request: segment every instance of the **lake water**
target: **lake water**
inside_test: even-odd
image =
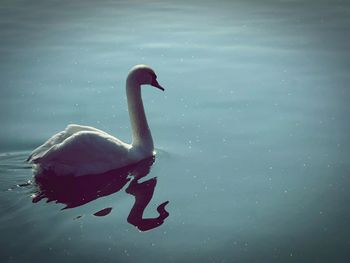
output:
[[[347,262],[350,257],[349,225],[350,117],[349,94],[350,70],[350,3],[345,1],[149,1],[35,1],[7,0],[0,3],[0,124],[0,250],[1,262],[304,262]],[[141,63],[150,64],[157,71],[159,81],[166,89],[165,93],[143,86],[143,96],[149,122],[158,153],[154,162],[142,167],[143,175],[139,182],[151,182],[153,191],[146,191],[149,199],[142,217],[152,223],[158,216],[157,207],[167,201],[166,210],[170,215],[147,231],[139,231],[130,221],[135,198],[131,190],[130,178],[120,174],[91,179],[97,187],[78,194],[84,181],[63,181],[46,188],[34,183],[32,169],[24,162],[30,151],[70,123],[90,125],[104,130],[128,142],[131,136],[124,86],[126,74],[132,66]],[[53,186],[57,194],[49,199]],[[106,192],[95,194],[103,188]]]

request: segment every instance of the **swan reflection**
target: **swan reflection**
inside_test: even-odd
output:
[[[44,171],[36,174],[35,178],[36,192],[32,199],[33,203],[38,202],[46,197],[47,202],[56,201],[54,202],[65,204],[64,210],[80,206],[104,196],[110,195],[119,191],[129,182],[125,192],[135,197],[135,202],[128,216],[127,221],[142,231],[150,230],[163,224],[164,220],[170,215],[164,208],[168,204],[168,200],[159,205],[157,209],[159,216],[155,218],[143,218],[144,211],[152,198],[157,182],[156,176],[140,183],[139,180],[149,174],[152,165],[155,159],[152,157],[133,165],[107,172],[102,174],[88,175],[78,177],[70,176],[59,176],[49,171]],[[113,208],[105,208],[93,214],[96,216],[104,216],[110,213]]]

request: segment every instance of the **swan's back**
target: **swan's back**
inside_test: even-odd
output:
[[[76,175],[100,173],[126,165],[130,164],[130,156],[129,151],[131,146],[122,142],[114,137],[102,131],[89,126],[69,125],[65,130],[55,135],[51,138],[43,145],[33,151],[28,161],[36,165],[40,169],[51,170],[59,175],[63,175],[72,174]]]
[[[53,146],[61,143],[66,139],[72,135],[80,131],[95,131],[103,133],[105,132],[89,126],[84,126],[73,124],[69,124],[65,129],[65,130],[58,133],[54,135],[44,143],[44,144],[33,150],[31,154],[27,159],[28,162],[33,163],[34,160],[39,158],[41,157]]]

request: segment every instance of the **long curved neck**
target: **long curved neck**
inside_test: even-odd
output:
[[[141,147],[143,150],[153,152],[153,141],[146,117],[141,96],[141,88],[139,84],[132,80],[133,79],[128,78],[126,82],[126,90],[128,106],[128,110],[132,129],[132,147]]]

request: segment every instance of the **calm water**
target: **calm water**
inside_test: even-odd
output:
[[[346,262],[350,257],[349,225],[350,115],[349,97],[350,69],[350,3],[343,1],[148,1],[23,1],[11,0],[0,3],[0,77],[1,81],[0,114],[0,250],[1,262],[257,262]],[[142,88],[145,106],[158,153],[155,162],[147,167],[139,183],[158,181],[147,195],[150,199],[143,214],[144,219],[158,217],[157,206],[169,200],[166,209],[170,214],[160,226],[148,231],[139,231],[129,220],[135,198],[131,192],[131,177],[120,177],[123,183],[104,177],[100,187],[86,190],[89,198],[82,199],[73,188],[83,182],[65,182],[60,182],[47,188],[34,185],[31,169],[24,161],[31,150],[70,123],[91,125],[104,130],[126,141],[130,141],[130,132],[124,88],[125,75],[132,66],[140,63],[152,65],[166,91],[162,93],[149,87]],[[43,192],[50,193],[51,187],[60,187],[51,202],[31,198]],[[95,194],[102,189],[106,190],[101,195]],[[69,203],[71,208],[62,210]]]

